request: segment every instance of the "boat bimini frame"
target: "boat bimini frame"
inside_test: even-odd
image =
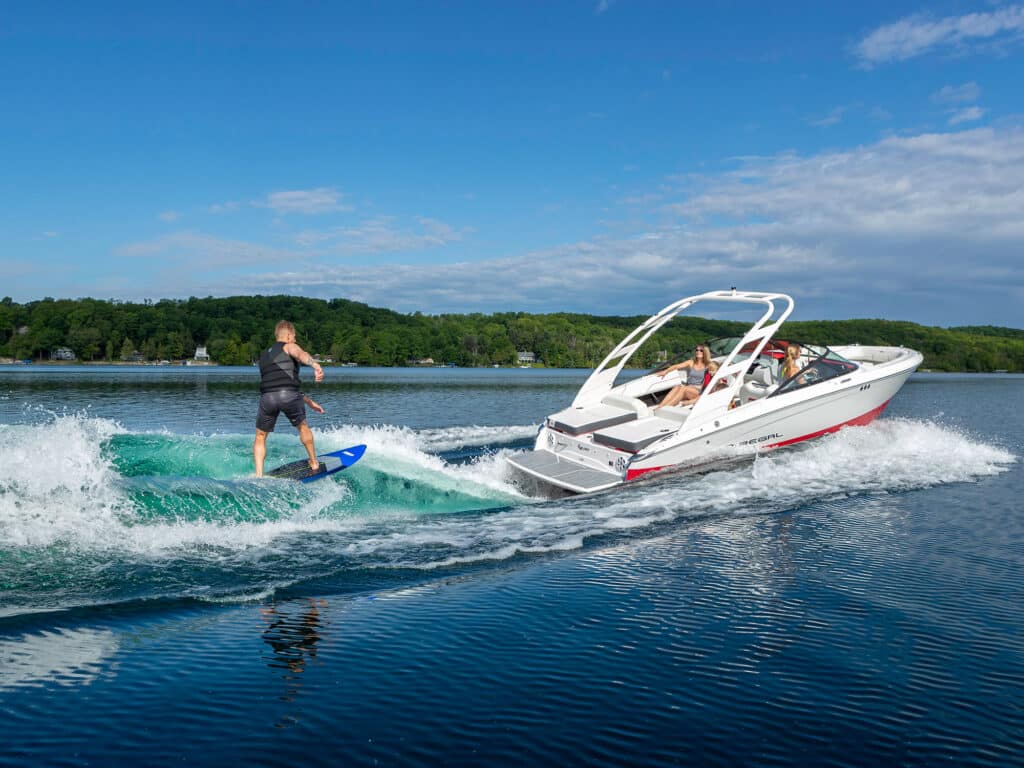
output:
[[[744,383],[744,375],[751,361],[757,359],[763,349],[794,308],[793,300],[783,293],[745,292],[732,289],[727,291],[714,291],[682,299],[664,308],[628,335],[601,363],[582,386],[572,404],[572,408],[586,408],[601,403],[614,386],[616,379],[625,365],[650,336],[681,313],[700,301],[718,301],[762,305],[766,310],[720,363],[720,367],[690,411],[685,423],[686,430],[698,428],[726,410]],[[727,386],[717,389],[718,381],[727,380]],[[622,388],[628,393],[629,385]]]

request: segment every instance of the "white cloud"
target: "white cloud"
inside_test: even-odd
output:
[[[297,214],[310,215],[339,212],[349,212],[353,210],[353,206],[343,202],[343,194],[333,187],[320,187],[306,190],[287,190],[269,193],[263,198],[244,203],[237,201],[228,201],[210,205],[208,209],[211,213],[220,214],[237,212],[245,206],[256,208],[268,209],[279,215]]]
[[[352,206],[341,203],[341,194],[335,189],[328,186],[307,190],[290,190],[271,193],[263,200],[253,201],[252,206],[268,208],[279,214],[288,214],[295,213],[309,215],[336,212],[352,211]]]
[[[754,290],[784,290],[797,297],[799,318],[886,317],[942,325],[988,323],[1021,327],[1024,282],[1020,253],[1024,252],[1024,128],[989,128],[888,138],[870,145],[806,156],[791,154],[741,159],[733,172],[670,180],[673,205],[658,202],[665,190],[658,181],[654,197],[638,189],[633,201],[648,200],[646,212],[666,223],[636,231],[633,237],[597,238],[502,258],[482,253],[458,263],[398,263],[355,265],[339,260],[348,253],[400,252],[453,242],[465,232],[428,217],[402,225],[383,216],[352,227],[314,232],[287,251],[188,231],[121,249],[125,256],[163,255],[156,263],[174,264],[174,274],[150,287],[152,296],[285,292],[326,298],[340,296],[405,311],[569,310],[610,314],[643,314],[685,295],[733,285]],[[148,295],[136,285],[131,295]],[[118,295],[96,287],[98,295]]]
[[[1024,131],[996,132],[988,128],[956,133],[927,134],[906,138],[890,138],[866,147],[808,157],[784,156],[750,161],[738,171],[716,178],[705,191],[674,207],[685,218],[698,221],[722,215],[738,221],[770,221],[792,233],[816,238],[860,235],[929,237],[940,234],[960,237],[967,234],[987,239],[986,228],[995,225],[1010,225],[1008,201],[1020,204],[1024,191],[1017,180],[1024,171]],[[1024,235],[1024,219],[1019,230]]]
[[[608,11],[613,4],[614,4],[615,0],[599,0],[594,12],[596,15],[600,15]]]
[[[985,109],[977,106],[971,106],[963,109],[954,111],[949,119],[948,124],[952,126],[967,122],[973,122],[981,119],[985,113]]]
[[[975,102],[980,98],[980,87],[973,81],[958,86],[946,85],[938,91],[932,94],[932,100],[938,103],[945,104],[955,104]]]
[[[300,247],[317,246],[329,253],[342,255],[375,254],[394,252],[411,252],[444,245],[461,240],[470,229],[457,230],[442,221],[425,217],[416,218],[418,228],[403,228],[396,225],[395,217],[381,216],[350,227],[336,227],[324,230],[306,230],[296,235],[295,241]]]
[[[625,196],[621,201],[622,205],[630,206],[649,207],[661,202],[665,199],[665,191],[647,191],[640,194]]]
[[[835,108],[825,117],[809,121],[809,124],[815,127],[828,127],[840,123],[847,108],[846,106],[840,106]]]
[[[639,313],[655,309],[682,295],[725,286],[792,291],[801,301],[803,317],[885,316],[946,325],[978,321],[1020,326],[1019,303],[1024,297],[1024,278],[1018,264],[1024,245],[1024,186],[1024,130],[978,130],[887,139],[869,146],[805,157],[790,155],[748,159],[737,171],[704,179],[701,191],[668,208],[678,222],[631,238],[583,242],[507,258],[438,265],[389,265],[385,267],[328,267],[312,273],[275,271],[243,279],[243,286],[253,292],[286,289],[309,295],[345,296],[406,311],[491,311],[499,309],[565,309],[609,313]]]
[[[176,211],[171,210],[167,210],[160,213],[158,217],[161,221],[168,222],[172,222],[176,221],[180,218],[180,214]]]
[[[617,313],[644,314],[686,294],[734,284],[756,288],[785,286],[792,274],[806,274],[828,263],[841,266],[831,255],[787,246],[762,247],[756,240],[723,233],[706,233],[697,237],[675,229],[632,240],[574,244],[510,258],[436,265],[389,265],[385,267],[330,267],[312,271],[269,272],[242,279],[239,285],[252,294],[283,291],[321,297],[342,296],[379,306],[388,306],[403,311],[496,311],[504,309],[577,310],[602,314]]]
[[[983,13],[977,13],[934,19],[922,14],[913,15],[875,29],[856,45],[855,53],[865,67],[891,61],[903,61],[939,48],[965,50],[977,45],[996,43],[1017,43],[1024,37],[1024,5],[1014,5]]]
[[[226,239],[200,232],[186,231],[163,236],[152,240],[126,244],[115,250],[115,255],[131,258],[162,256],[165,261],[172,261],[179,266],[201,266],[205,271],[280,261],[285,264],[301,255],[295,252],[244,241]]]

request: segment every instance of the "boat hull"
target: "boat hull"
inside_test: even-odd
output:
[[[870,390],[841,390],[791,404],[764,402],[775,407],[755,416],[747,414],[741,423],[728,424],[724,415],[718,428],[687,442],[643,456],[638,455],[629,466],[624,479],[628,481],[652,471],[701,464],[717,456],[727,457],[787,446],[835,432],[844,427],[867,425],[880,415],[907,378],[907,374],[870,384]],[[756,402],[747,407],[762,405]]]

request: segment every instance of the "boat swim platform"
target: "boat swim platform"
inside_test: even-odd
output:
[[[595,492],[623,483],[623,478],[620,474],[593,469],[557,455],[550,451],[541,449],[507,458],[509,463],[528,474],[556,485],[583,493]]]

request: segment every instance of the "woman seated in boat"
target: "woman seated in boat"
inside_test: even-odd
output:
[[[709,362],[705,375],[704,383],[700,391],[697,395],[691,399],[685,399],[678,404],[684,406],[691,405],[696,402],[699,397],[706,392],[711,380],[716,374],[721,365],[713,360]],[[718,391],[728,387],[728,376],[719,380],[712,391]]]
[[[685,383],[678,385],[672,389],[655,409],[679,404],[685,400],[696,400],[705,384],[705,375],[711,359],[709,349],[704,345],[698,345],[694,350],[693,355],[690,359],[668,367],[656,374],[662,378],[670,372],[677,370],[685,371]]]
[[[807,364],[800,358],[801,350],[798,344],[791,344],[787,347],[785,356],[780,373],[780,381],[785,381],[794,376]]]

